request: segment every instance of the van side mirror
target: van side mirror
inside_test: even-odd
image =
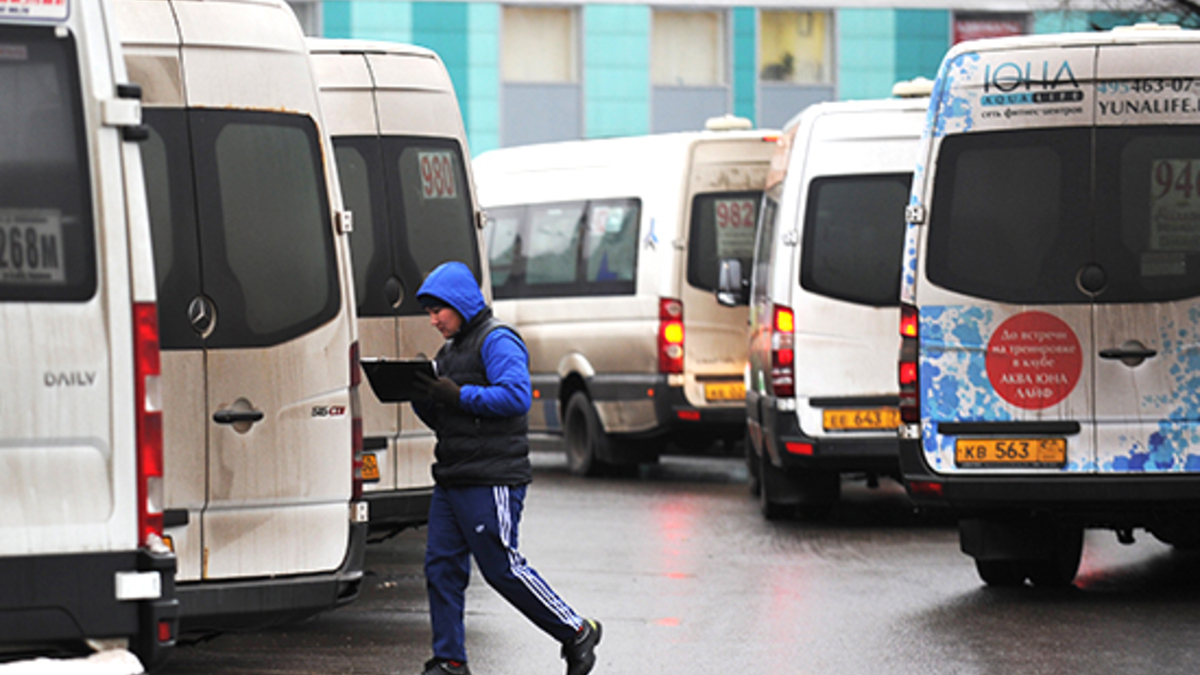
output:
[[[743,276],[741,260],[732,258],[730,259],[722,259],[719,264],[718,288],[716,295],[718,302],[722,305],[731,307],[749,305],[749,279]]]

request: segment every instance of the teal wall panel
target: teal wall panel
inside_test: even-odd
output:
[[[941,61],[951,42],[951,13],[946,10],[897,10],[895,17],[896,50],[894,80],[906,80],[921,76],[931,79],[936,77]]]
[[[1037,34],[1089,31],[1088,13],[1075,11],[1068,12],[1060,11],[1038,12],[1034,13],[1033,32]]]
[[[896,77],[897,29],[897,11],[888,9],[843,9],[838,11],[835,18],[838,36],[837,54],[838,58],[838,98],[844,100],[879,98],[889,96]]]
[[[733,63],[733,113],[757,123],[757,30],[758,10],[750,7],[741,7],[732,9],[733,35],[732,59]]]
[[[323,15],[324,36],[334,38],[349,38],[403,42],[412,42],[412,2],[388,0],[325,0],[322,5]]]
[[[589,138],[648,134],[650,123],[650,33],[651,11],[649,7],[637,5],[585,5],[583,9],[584,44],[584,99],[585,137]]]
[[[501,13],[500,5],[493,3],[470,3],[468,11],[468,37],[467,96],[471,116],[465,118],[470,148],[473,155],[500,147],[500,92],[499,48]]]
[[[412,43],[437,51],[443,61],[455,88],[464,119],[470,129],[471,111],[468,40],[469,30],[469,17],[468,4],[464,2],[414,2],[412,12]]]

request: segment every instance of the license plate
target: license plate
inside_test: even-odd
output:
[[[823,426],[826,431],[881,430],[896,430],[901,423],[898,408],[875,408],[873,409],[835,409],[823,411]]]
[[[375,453],[363,453],[362,478],[365,481],[380,481],[380,474],[377,459]]]
[[[704,385],[705,397],[707,401],[737,401],[744,400],[745,396],[745,390],[744,383],[740,382],[734,382],[732,383],[707,383]]]
[[[956,439],[956,465],[965,468],[1058,468],[1066,464],[1066,439],[1047,439],[1028,438],[1024,439]]]

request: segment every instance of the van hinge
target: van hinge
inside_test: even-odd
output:
[[[149,129],[142,122],[142,88],[136,84],[119,84],[116,88],[117,98],[101,100],[101,122],[106,126],[120,128],[124,141],[142,141],[149,138]]]
[[[347,210],[343,210],[336,213],[336,220],[337,230],[339,234],[350,234],[353,230],[353,216],[351,211]]]
[[[926,212],[924,206],[919,204],[914,204],[906,207],[905,214],[906,222],[910,224],[924,224],[926,219]]]
[[[794,229],[783,232],[782,237],[782,243],[787,246],[796,246],[799,242],[799,233]]]

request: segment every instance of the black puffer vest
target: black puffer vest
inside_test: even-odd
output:
[[[478,417],[459,407],[436,404],[437,408],[437,442],[432,470],[435,481],[444,486],[483,485],[519,485],[529,483],[532,479],[527,433],[528,421],[527,415],[508,417]],[[455,337],[441,348],[435,358],[439,375],[449,377],[460,385],[489,385],[481,353],[482,343],[491,331],[503,327],[517,334],[515,330],[493,317],[490,309],[484,309],[466,323]]]

